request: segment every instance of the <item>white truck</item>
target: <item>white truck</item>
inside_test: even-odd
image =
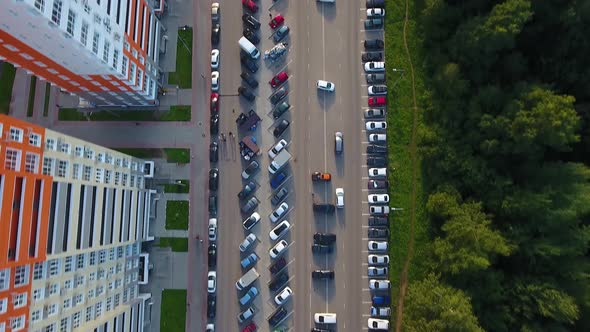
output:
[[[246,288],[259,278],[259,274],[254,267],[247,272],[236,282],[236,286],[237,290],[242,290]]]
[[[288,163],[292,156],[291,155],[286,149],[283,149],[273,160],[270,164],[268,168],[269,172],[272,174],[274,174]]]

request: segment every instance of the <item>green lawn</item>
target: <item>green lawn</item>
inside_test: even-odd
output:
[[[159,242],[158,246],[161,247],[169,247],[171,248],[173,252],[187,252],[188,250],[188,239],[186,238],[173,238],[161,237],[163,238],[159,238]]]
[[[166,214],[166,229],[188,230],[189,205],[189,201],[183,201],[167,201]]]
[[[191,121],[191,106],[187,105],[176,105],[170,107],[170,111],[163,113],[160,117],[160,121]]]
[[[388,2],[385,30],[385,54],[389,104],[387,112],[389,157],[390,165],[388,177],[390,182],[390,201],[393,202],[392,207],[403,208],[403,211],[394,211],[391,217],[391,231],[389,253],[391,260],[391,281],[394,286],[392,290],[392,305],[396,306],[399,291],[400,277],[408,252],[408,244],[410,240],[412,213],[412,206],[415,206],[414,253],[409,267],[408,282],[421,278],[425,270],[422,257],[429,241],[428,234],[429,223],[424,210],[425,203],[424,188],[419,150],[412,142],[412,129],[414,120],[412,90],[412,78],[410,64],[403,41],[403,20],[405,13],[405,2]],[[425,101],[420,98],[425,95],[424,74],[421,67],[424,62],[421,41],[416,32],[416,19],[422,8],[415,8],[415,2],[409,1],[410,9],[407,30],[407,42],[414,69],[414,78],[418,111],[416,120],[418,132],[423,124],[422,119]],[[415,204],[412,205],[414,169],[416,176]],[[394,73],[393,68],[405,70],[402,76],[399,71]],[[416,154],[416,164],[413,164],[412,153]]]
[[[190,186],[189,180],[174,180],[175,184],[165,184],[164,187],[164,191],[168,193],[189,193],[189,184]],[[180,184],[177,183],[180,181]]]
[[[46,117],[48,116],[49,106],[50,97],[51,89],[51,85],[50,83],[46,83],[45,89],[45,93],[44,106],[43,116]]]
[[[131,156],[143,159],[160,158],[164,157],[163,156],[163,151],[160,149],[156,149],[136,148],[115,148],[114,150],[127,154]]]
[[[166,157],[167,161],[171,163],[179,163],[181,164],[190,162],[190,149],[178,148],[165,148],[164,150]]]
[[[2,67],[0,79],[0,113],[7,114],[9,113],[9,108],[12,95],[13,85],[15,77],[16,72],[16,68],[11,64],[7,62],[3,62]]]
[[[192,44],[193,32],[192,28],[185,30],[179,30],[178,33],[176,67],[176,72],[170,72],[168,75],[168,83],[172,85],[177,85],[182,89],[190,89],[192,86],[191,76],[192,72]]]
[[[28,101],[27,110],[27,117],[31,117],[33,116],[34,106],[35,95],[36,89],[36,85],[37,77],[35,76],[31,76],[30,83],[29,97]]]
[[[89,115],[90,121],[190,121],[191,117],[191,106],[172,106],[170,111],[161,112],[151,111],[118,110],[108,111],[92,112],[92,116],[87,112],[81,112],[74,108],[63,108],[59,110],[58,119],[62,121],[87,121]]]
[[[186,310],[186,302],[187,294],[186,289],[164,289],[162,292],[161,315],[160,324],[160,331],[173,332],[185,332]]]

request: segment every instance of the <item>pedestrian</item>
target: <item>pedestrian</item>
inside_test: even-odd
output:
[[[204,74],[201,73],[201,77],[204,79],[205,78]]]
[[[200,239],[200,243],[203,243],[203,241],[204,240]]]
[[[198,234],[196,236],[197,241],[198,239],[199,241],[199,237],[200,238]]]
[[[269,12],[269,17],[272,21],[272,13]]]
[[[138,122],[136,122],[135,125],[138,126],[141,124]]]
[[[57,109],[58,108],[60,108],[62,107],[58,104],[56,104]]]
[[[226,142],[226,137],[223,133],[222,135],[222,138],[223,142]]]
[[[230,130],[229,134],[230,138],[233,137],[233,134]]]

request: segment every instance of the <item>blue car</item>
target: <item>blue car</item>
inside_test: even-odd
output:
[[[275,189],[279,187],[284,181],[287,177],[287,173],[285,172],[281,172],[271,179],[271,180],[270,184],[272,189]]]
[[[388,296],[373,296],[372,300],[372,304],[375,306],[386,306],[390,304],[390,297]]]
[[[252,253],[249,255],[241,261],[241,265],[243,269],[247,269],[249,268],[257,262],[258,258],[258,256],[254,253]]]
[[[243,296],[239,299],[239,303],[243,306],[244,306],[251,302],[258,294],[259,293],[256,287],[251,287],[244,296]]]

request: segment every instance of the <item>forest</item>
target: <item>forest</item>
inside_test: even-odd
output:
[[[424,0],[423,8],[417,20],[426,60],[427,89],[424,125],[419,130],[419,145],[427,191],[426,209],[430,222],[426,277],[411,282],[406,295],[402,331],[590,331],[590,63],[590,0],[530,0]]]

